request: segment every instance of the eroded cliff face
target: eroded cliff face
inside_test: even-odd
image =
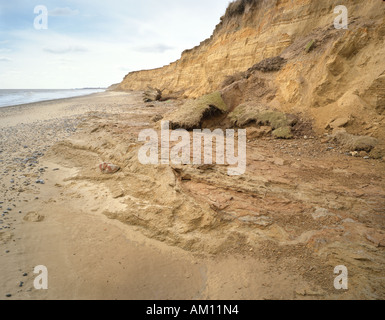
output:
[[[268,97],[269,106],[286,112],[305,112],[315,121],[315,128],[321,131],[332,121],[343,116],[356,124],[352,133],[359,133],[382,136],[381,124],[384,120],[384,106],[385,48],[384,44],[385,28],[385,5],[383,1],[376,0],[364,1],[346,1],[337,0],[321,1],[299,0],[254,0],[252,1],[238,1],[229,8],[211,37],[196,47],[183,53],[181,59],[160,69],[135,72],[128,74],[119,86],[117,90],[142,90],[149,85],[163,89],[168,93],[178,93],[193,98],[220,89],[223,81],[230,75],[246,70],[255,64],[267,58],[282,56],[288,61],[280,71],[267,75],[261,75],[261,79],[275,92]],[[334,8],[339,5],[344,5],[348,8],[349,20],[349,30],[335,29],[334,21],[338,15],[334,13]],[[260,98],[251,94],[245,95],[241,84],[237,103]],[[233,9],[236,4],[245,4],[238,11]],[[313,50],[306,50],[307,46],[314,42]]]

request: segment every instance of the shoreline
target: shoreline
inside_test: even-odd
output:
[[[101,92],[88,94],[83,96],[78,96],[63,98],[53,99],[40,101],[27,103],[14,105],[0,107],[0,111],[4,109],[7,109],[21,107],[38,107],[42,105],[43,104],[51,104],[57,102],[65,102],[71,100],[80,98],[84,98],[96,96],[102,94],[104,94],[111,91],[104,91],[106,92]]]

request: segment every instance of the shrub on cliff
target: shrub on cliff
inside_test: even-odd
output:
[[[237,1],[230,3],[226,11],[225,17],[231,18],[236,16],[241,15],[245,12],[247,5],[252,5],[258,2],[258,0],[237,0]]]

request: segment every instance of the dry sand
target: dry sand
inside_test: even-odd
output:
[[[251,161],[251,174],[264,176],[263,181],[271,190],[266,189],[260,204],[251,202],[251,191],[242,193],[231,188],[225,178],[220,188],[215,177],[203,172],[198,180],[193,178],[197,171],[187,172],[191,176],[163,189],[149,180],[167,181],[168,172],[165,168],[144,169],[128,158],[136,152],[136,137],[140,129],[152,126],[151,117],[174,110],[179,103],[157,103],[151,108],[144,107],[139,92],[125,93],[108,92],[89,96],[0,109],[1,216],[0,221],[0,299],[262,299],[319,299],[384,298],[384,281],[372,282],[383,273],[383,247],[356,240],[355,235],[366,237],[368,232],[380,229],[384,219],[365,216],[361,222],[358,216],[336,216],[331,212],[319,216],[328,218],[316,224],[307,218],[300,222],[303,213],[322,206],[326,197],[337,206],[358,195],[347,191],[332,190],[327,194],[318,193],[318,199],[296,211],[292,208],[297,204],[273,197],[289,183],[302,178],[294,175],[303,170],[308,188],[322,187],[324,181],[335,179],[326,173],[331,164],[346,161],[342,168],[334,167],[334,173],[356,179],[362,201],[367,200],[382,213],[384,192],[380,171],[384,169],[383,162],[368,163],[361,159],[346,159],[337,153],[322,161],[322,181],[312,181],[313,169],[318,172],[316,157],[319,151],[306,151],[309,142],[298,142],[303,149],[300,155],[282,154],[282,142],[265,142],[264,153]],[[179,207],[184,211],[181,201],[186,205],[208,202],[219,214],[227,208],[237,212],[270,206],[294,214],[280,217],[273,212],[268,224],[256,227],[240,224],[238,218],[228,222],[211,221],[208,211],[196,220],[201,208],[186,209],[186,216],[175,222]],[[338,263],[337,255],[355,252],[352,267],[355,273],[352,283],[358,285],[345,292],[337,292],[333,287],[333,263]],[[42,264],[48,268],[48,290],[35,290],[33,268]],[[121,166],[123,170],[112,177],[103,176],[96,168],[99,162],[110,160]],[[312,242],[337,244],[329,255],[319,257],[307,244]],[[290,188],[298,201],[309,196],[304,190]],[[365,171],[370,175],[365,194],[360,174]],[[167,206],[173,207],[171,222],[162,220]],[[352,251],[343,251],[345,235],[352,247]],[[273,245],[272,241],[286,242],[286,246]],[[335,240],[334,230],[339,230],[341,239]],[[242,182],[252,184],[247,175]],[[220,203],[234,201],[224,207]],[[304,156],[302,164],[296,160]],[[372,200],[370,193],[378,197]],[[324,234],[321,240],[315,236]]]

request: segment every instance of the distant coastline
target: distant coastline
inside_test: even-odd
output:
[[[97,93],[105,92],[107,88],[81,88],[77,89],[0,89],[0,107],[7,107],[39,102],[55,100],[76,97],[85,96],[90,94]]]

